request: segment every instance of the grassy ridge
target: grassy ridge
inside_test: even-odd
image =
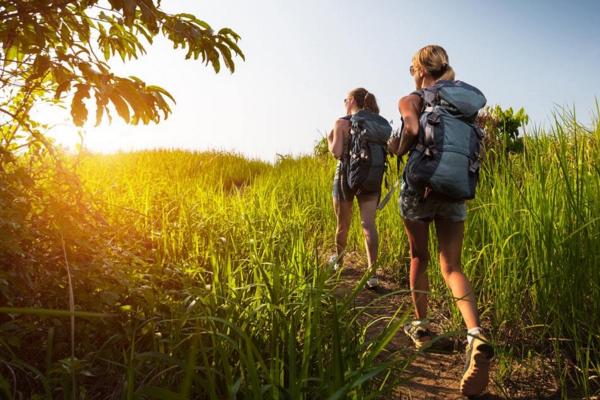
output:
[[[496,155],[485,164],[477,199],[470,203],[463,263],[478,292],[482,312],[500,343],[508,343],[507,352],[525,355],[533,343],[540,352],[555,353],[559,369],[569,364],[576,366],[573,375],[577,385],[590,391],[599,368],[600,322],[596,307],[600,294],[600,275],[597,269],[600,262],[600,175],[596,161],[600,153],[598,123],[594,131],[589,131],[568,117],[556,122],[551,132],[526,138],[524,154]],[[329,195],[333,164],[331,160],[303,159],[283,161],[259,175],[243,194],[233,198],[225,191],[226,200],[216,199],[214,192],[208,197],[218,204],[229,204],[234,208],[220,209],[217,220],[230,222],[233,227],[244,223],[233,221],[241,217],[249,222],[245,227],[268,243],[270,251],[281,252],[285,247],[281,238],[291,231],[312,250],[330,249],[334,227]],[[381,239],[381,265],[390,272],[402,273],[407,255],[406,240],[396,206],[393,201],[378,217]],[[434,296],[448,296],[434,261]],[[249,249],[237,245],[224,248],[223,253],[234,259],[247,255]],[[350,246],[362,247],[359,225],[355,220]],[[208,234],[195,231],[182,235],[197,243]],[[228,241],[234,235],[216,229],[213,234]],[[202,194],[192,190],[188,196],[202,202]],[[459,315],[454,311],[454,321],[457,328],[461,325]],[[182,238],[178,249],[190,242]],[[204,215],[216,213],[205,207]],[[222,173],[234,176],[225,169]]]
[[[46,319],[58,313],[40,309],[41,325],[20,309],[3,310],[17,316],[0,327],[19,326],[23,340],[41,342],[45,355],[20,348],[19,343],[4,343],[0,386],[8,396],[14,390],[28,396],[38,392],[45,397],[68,398],[75,392],[86,398],[270,398],[370,398],[374,384],[381,387],[400,376],[389,373],[405,363],[382,353],[384,345],[399,329],[403,316],[390,316],[388,327],[379,336],[370,337],[358,321],[362,311],[353,307],[353,293],[341,299],[333,295],[334,275],[323,263],[324,238],[331,237],[333,226],[330,216],[328,192],[332,163],[314,159],[284,160],[274,166],[228,154],[163,151],[83,158],[79,170],[89,194],[101,205],[103,225],[109,238],[101,251],[82,264],[70,263],[77,309],[113,314],[113,318],[78,319],[75,328],[75,360],[69,355],[69,320]],[[67,242],[69,260],[78,249]],[[64,284],[54,291],[66,292]],[[26,330],[35,323],[38,328]]]
[[[325,256],[332,253],[335,224],[330,200],[334,160],[309,157],[282,159],[272,165],[230,154],[161,151],[84,157],[78,169],[86,190],[97,205],[98,233],[103,241],[87,245],[66,234],[65,255],[71,262],[76,310],[114,314],[112,318],[77,319],[75,327],[75,360],[69,357],[69,321],[40,313],[42,319],[17,313],[0,321],[0,393],[38,393],[57,399],[77,391],[83,398],[231,398],[368,398],[400,376],[404,362],[382,352],[382,347],[399,328],[405,309],[390,317],[387,330],[373,339],[357,321],[362,311],[353,309],[352,294],[344,300],[333,295],[336,276],[324,267]],[[590,132],[568,118],[557,122],[550,133],[526,138],[524,154],[488,154],[476,200],[470,202],[462,264],[477,290],[483,317],[505,352],[523,356],[533,351],[554,355],[565,392],[570,379],[588,395],[594,391],[600,369],[600,318],[596,309],[600,299],[600,179],[600,125]],[[378,215],[382,267],[394,276],[405,274],[407,253],[406,240],[395,199]],[[63,268],[49,271],[37,301],[47,308],[67,308]],[[432,256],[432,295],[451,303]],[[359,222],[354,220],[349,246],[363,249]],[[21,342],[41,342],[44,355],[20,347]],[[452,321],[457,330],[462,324],[455,310]],[[13,307],[34,305],[23,299]]]

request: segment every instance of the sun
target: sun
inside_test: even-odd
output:
[[[91,117],[83,127],[76,127],[72,121],[69,111],[66,107],[47,104],[41,104],[31,111],[32,118],[48,126],[47,134],[57,145],[68,151],[76,151],[81,147],[91,152],[108,154],[123,151],[138,149],[148,145],[147,141],[148,137],[143,133],[144,129],[140,126],[129,125],[115,116],[110,122],[106,117],[97,127]]]

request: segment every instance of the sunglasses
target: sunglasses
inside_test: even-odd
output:
[[[411,76],[413,76],[415,72],[414,66],[412,64],[409,68],[409,72]]]

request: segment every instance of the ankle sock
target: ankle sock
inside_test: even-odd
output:
[[[477,336],[481,334],[481,328],[479,327],[473,327],[475,328],[468,329],[467,336],[468,345],[469,343],[470,345],[475,336]]]

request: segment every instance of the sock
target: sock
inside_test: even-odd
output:
[[[474,336],[477,336],[481,334],[481,328],[479,327],[473,327],[475,328],[468,329],[467,336],[467,338],[468,344],[472,344],[471,343],[474,338]]]

